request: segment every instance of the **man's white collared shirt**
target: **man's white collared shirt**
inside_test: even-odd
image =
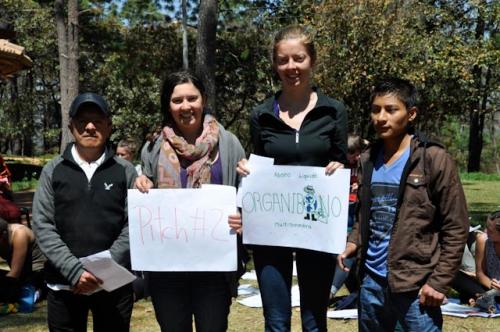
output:
[[[89,163],[81,158],[77,150],[75,145],[73,145],[71,151],[73,158],[75,161],[80,167],[87,176],[89,183],[91,179],[96,170],[104,161],[105,157],[105,153],[103,151],[103,154],[96,160]]]

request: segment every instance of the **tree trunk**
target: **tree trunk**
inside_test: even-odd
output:
[[[477,64],[473,69],[472,73],[476,84],[477,90],[479,93],[478,99],[469,114],[469,143],[468,147],[469,151],[468,160],[468,166],[467,168],[468,172],[480,172],[480,163],[483,144],[483,133],[486,104],[481,100],[483,95],[487,93],[487,89],[486,88],[487,84],[483,70]],[[475,38],[478,42],[484,38],[485,26],[485,21],[480,10],[477,19]]]
[[[54,3],[55,18],[57,31],[58,48],[59,58],[60,100],[61,122],[61,143],[60,148],[62,152],[70,137],[66,137],[71,133],[66,129],[68,122],[68,112],[69,108],[68,104],[67,89],[68,84],[67,81],[68,74],[67,73],[68,68],[67,61],[68,63],[67,38],[66,27],[64,15],[64,0],[56,0]]]
[[[79,92],[79,67],[78,63],[79,55],[79,25],[78,14],[79,16],[78,0],[69,0],[68,3],[68,69],[68,99],[70,104],[75,99]]]
[[[60,100],[61,112],[61,139],[60,152],[64,151],[65,147],[72,139],[71,133],[68,128],[69,120],[69,109],[72,101],[78,94],[78,81],[79,77],[78,60],[79,54],[78,31],[78,0],[68,0],[68,22],[67,27],[65,22],[64,7],[64,0],[56,0],[54,5],[57,30],[60,71],[60,88],[61,96]]]
[[[484,113],[482,113],[478,110],[471,110],[470,113],[469,141],[468,171],[469,172],[480,172],[480,161],[483,143],[482,135],[484,124]]]
[[[19,93],[18,88],[18,77],[13,77],[10,82],[11,90],[10,98],[13,114],[15,118],[15,123],[21,123],[20,113],[16,107],[18,97]],[[22,146],[22,134],[16,133],[11,138],[11,153],[15,155],[23,155]]]
[[[199,18],[197,39],[196,60],[196,73],[203,82],[206,88],[207,98],[207,107],[214,111],[215,111],[216,90],[215,81],[215,43],[216,39],[217,17],[218,4],[217,0],[201,0],[199,10]]]
[[[189,67],[189,62],[188,53],[189,49],[188,44],[187,21],[187,0],[182,0],[182,23],[183,49],[182,56],[183,54],[183,69],[188,71]]]

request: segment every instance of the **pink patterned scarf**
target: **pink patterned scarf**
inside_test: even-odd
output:
[[[181,165],[186,168],[187,174],[187,188],[198,188],[205,183],[210,183],[211,171],[211,166],[215,157],[217,156],[217,148],[219,137],[219,128],[217,122],[213,116],[209,115],[205,115],[203,125],[203,130],[200,136],[196,140],[195,144],[190,144],[181,136],[176,135],[173,129],[167,126],[163,128],[162,135],[163,141],[161,144],[160,154],[158,164],[158,188],[182,188],[180,175]]]

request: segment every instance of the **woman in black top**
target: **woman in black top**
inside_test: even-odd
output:
[[[283,89],[254,109],[251,116],[251,134],[255,154],[274,158],[276,165],[296,165],[325,167],[325,172],[328,176],[346,163],[347,137],[347,116],[343,104],[326,96],[318,89],[311,85],[311,74],[316,61],[316,54],[311,37],[303,27],[291,26],[280,31],[275,37],[272,52],[273,68],[279,77]],[[300,291],[302,327],[304,331],[326,331],[326,313],[335,264],[333,254],[303,249],[255,245],[252,250],[263,303],[266,331],[289,331],[291,315],[291,289],[293,253],[295,253]],[[250,172],[246,165],[246,160],[240,160],[237,170],[242,175],[246,175]]]

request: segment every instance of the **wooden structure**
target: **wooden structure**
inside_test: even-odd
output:
[[[6,79],[10,77],[15,73],[21,70],[29,68],[32,66],[32,61],[25,53],[24,47],[15,44],[10,42],[9,39],[15,37],[15,33],[10,25],[4,24],[0,24],[0,79]]]

